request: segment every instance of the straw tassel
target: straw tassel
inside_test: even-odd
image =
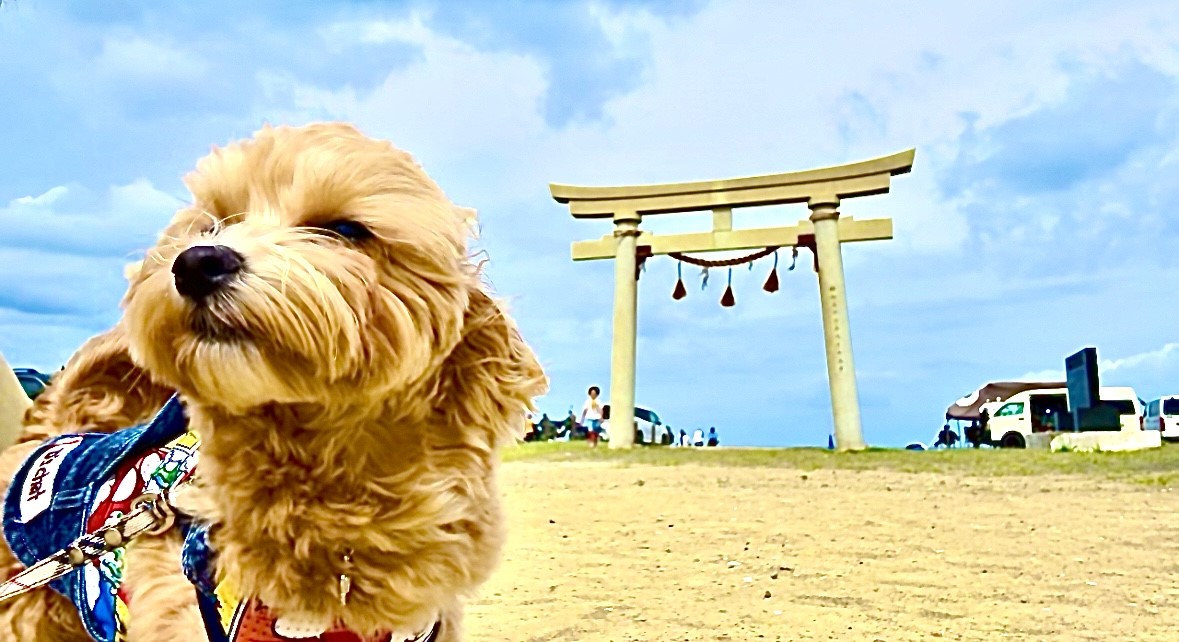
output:
[[[777,250],[774,253],[774,262],[770,273],[763,287],[766,292],[772,293],[779,290],[779,282],[777,273],[778,257]]]
[[[677,262],[677,280],[672,296],[673,300],[680,300],[686,297],[687,291],[682,279],[682,262]]]
[[[725,291],[721,299],[720,304],[724,307],[733,307],[735,304],[735,298],[731,287],[732,269],[729,267],[728,276],[728,283]]]

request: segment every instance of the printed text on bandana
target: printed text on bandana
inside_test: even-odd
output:
[[[57,440],[39,456],[30,469],[24,481],[20,503],[20,519],[22,523],[27,523],[49,508],[52,500],[55,480],[59,469],[67,455],[82,442],[82,437],[70,437]]]

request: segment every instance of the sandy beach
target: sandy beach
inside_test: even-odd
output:
[[[500,571],[468,609],[468,638],[474,642],[778,640],[1035,640],[1172,641],[1179,635],[1179,561],[1179,499],[1166,488],[1077,476],[971,477],[872,470],[805,470],[688,465],[667,467],[594,462],[519,462],[505,464],[502,474],[512,534]]]

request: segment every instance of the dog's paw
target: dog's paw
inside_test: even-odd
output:
[[[293,615],[279,617],[274,623],[274,632],[285,639],[313,639],[318,638],[328,631],[331,625],[331,618],[306,615]]]

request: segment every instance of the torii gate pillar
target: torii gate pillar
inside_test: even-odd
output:
[[[649,256],[733,250],[807,246],[814,251],[819,283],[835,438],[839,450],[860,450],[867,447],[863,438],[849,326],[841,247],[843,243],[893,238],[891,219],[854,220],[839,215],[840,200],[888,193],[892,176],[910,172],[916,150],[912,149],[889,156],[838,166],[795,172],[724,180],[672,184],[604,187],[549,185],[555,201],[568,204],[574,218],[612,219],[615,229],[610,236],[572,243],[573,260],[615,259],[615,286],[610,391],[610,448],[633,447],[637,318],[637,283],[639,262]],[[733,207],[778,205],[806,202],[811,212],[811,218],[790,226],[753,229],[732,229]],[[706,232],[655,236],[638,228],[644,216],[712,210],[713,230]]]
[[[621,427],[610,432],[609,448],[631,448],[634,442],[634,430],[629,427],[634,426],[636,349],[637,341],[637,241],[640,234],[638,226],[642,218],[635,212],[624,211],[614,214],[616,252],[615,259],[615,291],[613,317],[613,338],[610,387],[611,425]]]
[[[812,200],[808,204],[814,229],[815,247],[823,324],[827,367],[832,408],[835,440],[841,450],[863,450],[866,446],[863,438],[857,387],[852,349],[838,220],[838,200]]]

